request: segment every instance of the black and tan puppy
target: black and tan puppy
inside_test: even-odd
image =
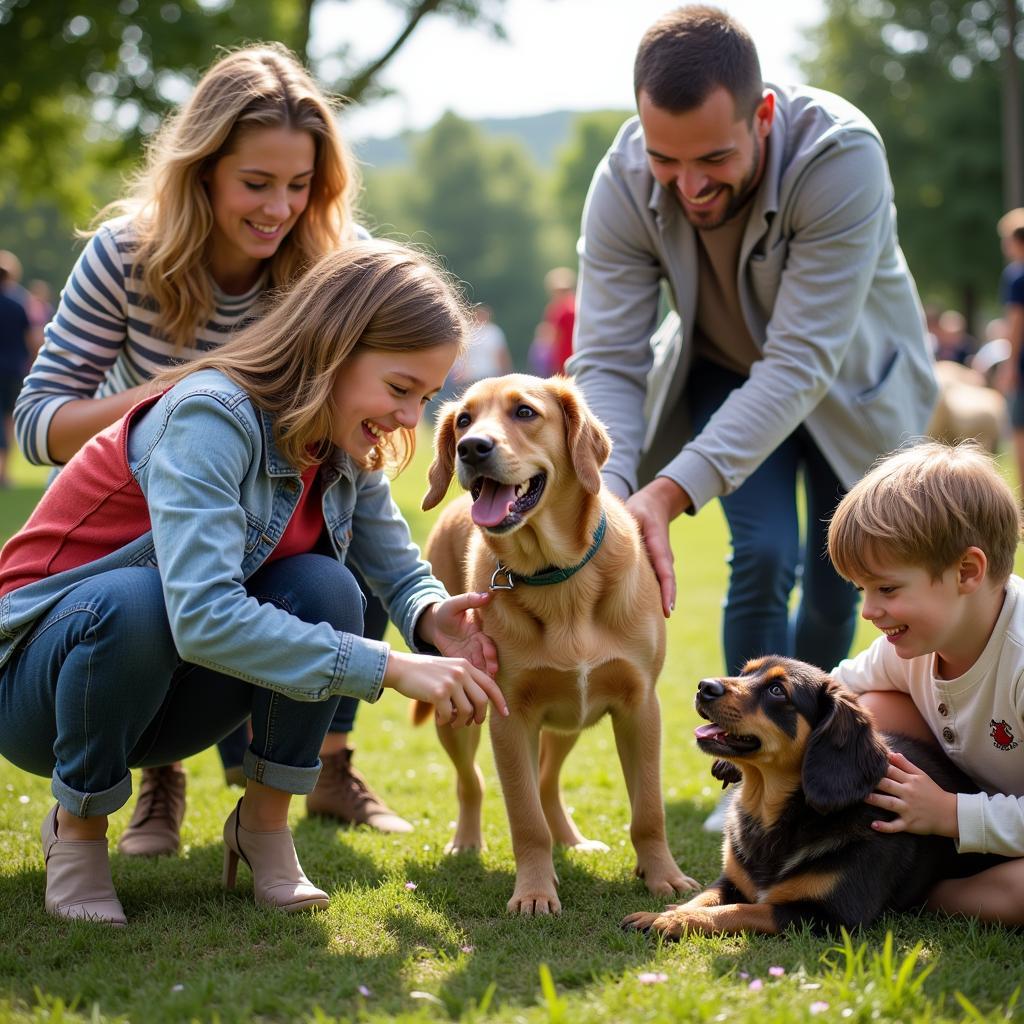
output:
[[[686,904],[670,906],[660,913],[634,913],[622,921],[625,928],[656,932],[673,940],[688,932],[780,932],[791,924],[809,923],[816,932],[868,924],[888,909],[898,911],[922,905],[930,887],[941,878],[960,876],[979,869],[976,858],[957,855],[952,839],[908,833],[881,834],[871,829],[871,821],[892,816],[863,802],[886,772],[888,749],[899,750],[949,792],[972,792],[978,789],[936,750],[903,736],[878,733],[854,695],[813,666],[789,659],[766,656],[747,663],[739,677],[706,679],[697,684],[696,709],[708,723],[695,730],[699,748],[716,759],[712,771],[719,780],[742,782],[725,825],[722,875],[711,887]]]

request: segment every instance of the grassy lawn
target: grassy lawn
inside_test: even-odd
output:
[[[848,939],[821,940],[798,932],[779,938],[698,938],[667,946],[617,929],[624,913],[660,906],[633,877],[626,796],[607,720],[585,735],[565,768],[566,797],[583,832],[612,846],[609,854],[556,853],[564,913],[556,919],[513,919],[504,910],[513,885],[514,863],[496,775],[486,738],[480,759],[489,787],[484,819],[487,850],[480,856],[445,857],[443,850],[456,814],[453,773],[430,728],[411,729],[404,701],[389,693],[378,705],[361,708],[355,735],[359,765],[395,809],[416,823],[412,835],[393,837],[343,830],[306,818],[301,800],[295,801],[292,823],[303,864],[310,877],[333,895],[328,911],[299,918],[254,908],[245,869],[237,894],[220,890],[221,826],[238,796],[222,784],[219,763],[212,750],[189,761],[189,804],[181,857],[150,862],[113,856],[113,877],[131,923],[123,930],[59,922],[43,912],[44,872],[37,829],[52,800],[47,782],[0,762],[0,1022],[163,1021],[367,1021],[565,1022],[776,1021],[928,1022],[1024,1020],[1017,999],[1024,971],[1022,934],[934,917],[892,917]],[[669,627],[669,655],[660,686],[664,723],[663,764],[670,846],[683,869],[705,883],[718,874],[719,840],[699,828],[719,792],[692,740],[695,681],[720,671],[719,625],[726,570],[724,526],[716,506],[675,525],[680,597]],[[0,493],[0,540],[18,528],[38,498],[44,474],[21,465],[15,469],[19,487]],[[422,450],[394,489],[421,541],[435,516],[418,512],[429,454]],[[114,815],[110,839],[115,840],[130,816],[128,807]],[[863,623],[857,646],[873,638]]]

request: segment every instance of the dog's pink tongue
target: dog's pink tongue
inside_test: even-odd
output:
[[[696,739],[713,739],[725,733],[725,730],[719,726],[714,724],[700,725],[695,729],[694,734]]]
[[[484,479],[480,493],[473,503],[472,510],[472,518],[474,523],[483,527],[492,527],[497,525],[505,519],[511,506],[515,500],[515,488],[511,485],[500,484],[490,479]]]

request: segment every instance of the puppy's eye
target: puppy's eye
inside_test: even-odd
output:
[[[533,418],[537,415],[536,411],[527,405],[522,404],[517,407],[515,413],[515,417],[523,419],[529,419]]]
[[[787,699],[787,694],[785,689],[780,683],[774,683],[769,686],[767,690],[768,695],[774,699],[781,700]]]
[[[459,413],[455,421],[455,427],[462,428],[468,426],[471,420],[470,416],[468,412]]]

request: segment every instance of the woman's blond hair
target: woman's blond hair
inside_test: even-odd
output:
[[[1010,576],[1021,531],[1021,517],[1016,497],[989,455],[973,441],[951,445],[929,441],[888,455],[875,465],[841,500],[830,523],[828,533],[828,552],[838,572],[847,579],[863,579],[877,574],[881,562],[890,561],[925,568],[936,579],[957,562],[971,546],[981,549],[987,557],[989,578],[1000,584]]]
[[[333,102],[326,97],[292,53],[277,43],[242,48],[221,58],[201,78],[189,100],[163,123],[147,150],[145,163],[130,185],[129,194],[102,210],[98,221],[115,214],[128,214],[138,239],[136,258],[144,292],[158,304],[157,327],[180,349],[194,344],[196,330],[214,311],[214,298],[206,263],[206,245],[215,220],[202,180],[220,158],[234,151],[241,133],[256,129],[282,127],[310,134],[315,144],[315,159],[308,204],[269,262],[269,287],[285,286],[320,256],[353,237],[353,201],[359,185],[356,168],[336,129]]]
[[[454,341],[453,360],[465,346],[470,323],[467,307],[454,281],[427,255],[390,241],[359,241],[321,258],[293,287],[279,292],[269,312],[215,351],[157,376],[156,385],[168,386],[197,371],[211,368],[219,370],[247,392],[254,404],[273,418],[275,439],[285,458],[300,471],[324,458],[329,451],[333,426],[332,394],[338,371],[350,356],[366,349],[411,352]],[[371,452],[366,467],[404,469],[415,449],[415,430],[402,428],[384,437]]]

